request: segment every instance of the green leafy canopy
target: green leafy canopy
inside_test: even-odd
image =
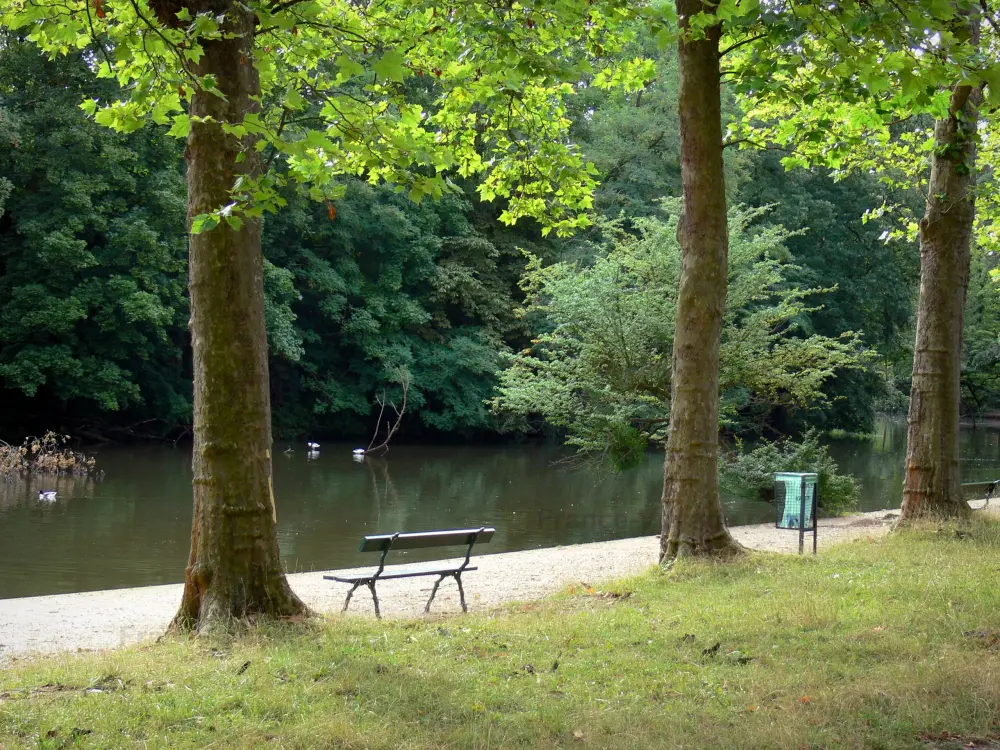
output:
[[[279,209],[285,202],[279,190],[287,182],[304,185],[315,200],[332,200],[342,195],[344,174],[393,183],[415,200],[439,196],[453,187],[448,175],[477,176],[483,200],[505,199],[504,223],[528,216],[540,221],[545,232],[567,233],[588,223],[596,172],[569,141],[564,99],[586,80],[597,86],[640,87],[652,74],[652,64],[641,59],[620,61],[596,73],[590,61],[622,47],[629,10],[624,0],[593,4],[584,0],[517,2],[498,7],[482,2],[411,0],[371,4],[334,0],[251,0],[245,5],[256,17],[251,56],[243,62],[259,70],[262,94],[258,109],[239,122],[219,123],[248,152],[261,152],[266,170],[236,179],[231,203],[194,219],[192,231],[205,231],[224,221],[237,228],[244,218]],[[194,13],[184,3],[167,0],[0,0],[0,22],[23,33],[53,56],[83,49],[100,76],[117,78],[125,96],[113,101],[89,100],[81,106],[104,124],[127,133],[151,121],[169,127],[169,134],[183,138],[198,121],[186,111],[194,90],[224,96],[217,80],[191,71],[208,42],[236,34],[226,14]]]
[[[996,247],[995,219],[1000,209],[992,182],[999,151],[994,121],[1000,100],[1000,61],[995,54],[997,18],[989,2],[921,0],[908,3],[838,3],[835,11],[823,5],[797,11],[803,22],[802,33],[785,39],[769,51],[753,45],[739,49],[728,59],[729,73],[740,91],[744,118],[729,131],[730,142],[745,148],[782,148],[786,168],[823,165],[841,177],[851,173],[874,174],[893,191],[908,191],[926,201],[930,158],[934,151],[933,122],[953,115],[952,93],[959,87],[968,87],[983,104],[978,113],[979,161],[984,167],[977,191],[977,238],[981,245]],[[916,238],[919,218],[906,201],[893,201],[870,207],[865,219],[888,217],[895,222],[882,239]]]

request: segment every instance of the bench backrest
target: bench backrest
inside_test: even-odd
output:
[[[1000,480],[989,480],[979,482],[962,484],[961,487],[964,494],[968,495],[972,495],[980,497],[991,490],[995,490],[997,485],[1000,485]]]
[[[489,543],[496,530],[490,526],[482,529],[459,529],[393,534],[384,534],[365,536],[360,548],[360,552],[383,551],[391,545],[391,549],[398,550],[466,545],[471,545],[474,539],[476,543]]]

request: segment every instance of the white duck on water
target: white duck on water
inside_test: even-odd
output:
[[[57,492],[52,490],[40,490],[38,494],[38,500],[41,501],[54,502],[57,498]]]

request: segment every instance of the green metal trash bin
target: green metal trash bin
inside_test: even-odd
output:
[[[799,530],[799,554],[803,552],[805,531],[813,531],[813,551],[816,555],[817,545],[816,511],[819,491],[817,473],[778,472],[774,477],[774,492],[776,512],[776,528],[795,530]]]

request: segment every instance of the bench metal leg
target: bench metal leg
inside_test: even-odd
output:
[[[351,599],[355,591],[361,584],[361,582],[356,582],[353,586],[348,593],[343,607],[342,612],[346,612],[348,608]]]
[[[459,590],[461,606],[464,614],[468,612],[461,577],[461,572],[458,573],[447,573],[439,576],[438,580],[433,585],[430,597],[427,602],[424,612],[429,613],[431,604],[436,594],[441,583],[446,577],[453,577],[456,581]]]
[[[430,606],[436,594],[440,584],[448,575],[440,575],[438,579],[434,584],[431,593],[430,597],[426,603],[424,613],[429,613]]]
[[[375,612],[377,619],[381,619],[379,604],[377,597],[375,585],[375,581],[371,581],[367,583],[367,584],[371,592],[373,600]]]
[[[454,574],[454,577],[457,583],[460,595],[460,602],[462,607],[463,613],[467,613],[467,609],[465,597],[464,590],[461,579],[461,572]]]

